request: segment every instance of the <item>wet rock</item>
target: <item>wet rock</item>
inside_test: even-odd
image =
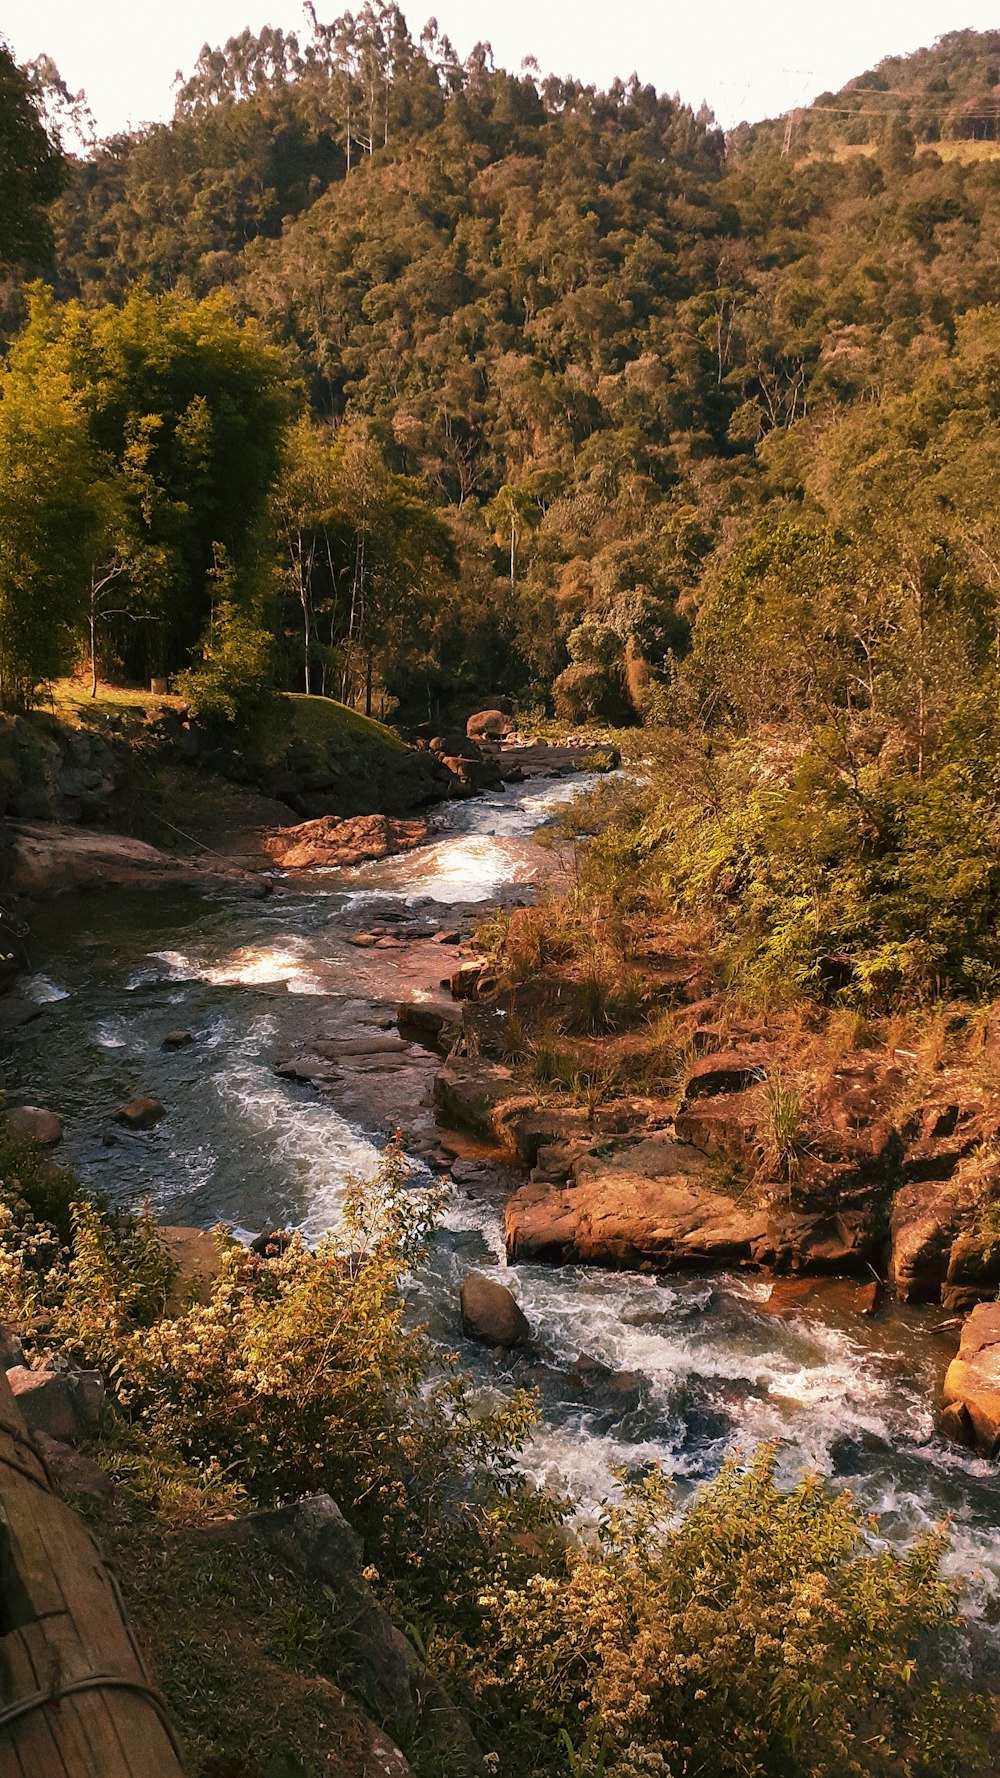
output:
[[[194,1037],[192,1032],[185,1030],[173,1030],[166,1034],[161,1043],[161,1048],[167,1051],[174,1051],[191,1046],[194,1042]]]
[[[315,1040],[315,1050],[326,1061],[375,1056],[396,1056],[409,1054],[411,1045],[398,1035],[378,1035]]]
[[[425,843],[430,835],[429,823],[421,818],[403,819],[376,814],[345,818],[326,816],[274,831],[264,837],[264,848],[271,859],[285,869],[345,867],[402,853]]]
[[[342,1073],[318,1055],[307,1053],[300,1056],[284,1059],[275,1064],[274,1071],[279,1078],[290,1080],[319,1088],[327,1087],[342,1079]]]
[[[487,1346],[506,1350],[527,1344],[530,1339],[530,1325],[509,1289],[505,1286],[478,1273],[473,1273],[466,1278],[461,1287],[461,1310],[463,1331],[467,1337]]]
[[[146,1131],[155,1126],[166,1114],[166,1109],[162,1102],[152,1097],[140,1097],[121,1107],[115,1114],[115,1121],[128,1128],[138,1131]]]
[[[990,1458],[996,1457],[1000,1448],[1000,1303],[981,1304],[973,1310],[963,1328],[959,1352],[949,1367],[944,1381],[941,1426],[946,1435]]]
[[[625,1409],[633,1409],[639,1406],[642,1392],[642,1378],[640,1373],[627,1371],[617,1371],[589,1354],[582,1353],[575,1360],[570,1372],[570,1381],[577,1386],[611,1399]]]
[[[16,1136],[26,1138],[44,1147],[56,1146],[63,1138],[63,1122],[58,1114],[49,1110],[30,1106],[13,1108],[6,1115],[5,1123],[9,1131]]]
[[[683,1090],[683,1098],[685,1102],[699,1098],[740,1093],[761,1082],[763,1074],[759,1058],[735,1051],[724,1051],[703,1057],[688,1071]]]
[[[766,1299],[758,1306],[766,1313],[781,1316],[796,1314],[804,1309],[824,1311],[840,1315],[874,1315],[879,1305],[881,1286],[876,1278],[860,1284],[848,1279],[835,1279],[823,1277],[790,1277],[775,1280]]]

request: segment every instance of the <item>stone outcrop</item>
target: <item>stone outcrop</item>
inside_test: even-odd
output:
[[[6,1377],[29,1431],[47,1436],[59,1442],[74,1445],[98,1424],[105,1396],[105,1383],[98,1372],[31,1369],[23,1365],[7,1366]]]
[[[466,1337],[485,1345],[510,1349],[527,1344],[530,1339],[530,1325],[508,1287],[479,1273],[473,1273],[466,1278],[461,1287],[460,1299],[463,1331]]]
[[[402,819],[377,814],[344,818],[325,816],[290,827],[275,830],[264,837],[264,848],[270,858],[284,869],[327,868],[348,867],[402,853],[424,844],[430,836],[429,824],[423,819]]]
[[[947,1370],[943,1391],[942,1429],[948,1436],[990,1458],[1000,1454],[1000,1303],[995,1302],[976,1306],[963,1327],[959,1352]]]
[[[228,1522],[207,1535],[245,1548],[248,1556],[272,1550],[329,1590],[352,1668],[354,1688],[365,1705],[385,1721],[406,1721],[456,1778],[476,1778],[485,1772],[482,1753],[468,1724],[382,1606],[365,1576],[364,1544],[328,1495],[318,1495],[279,1509]]]
[[[37,901],[76,891],[174,886],[208,890],[242,879],[243,873],[235,869],[228,870],[217,860],[211,867],[167,854],[153,846],[128,836],[78,827],[19,824],[12,829],[12,847],[7,863],[5,892]]]
[[[505,1233],[509,1260],[577,1263],[619,1269],[670,1271],[681,1267],[752,1262],[758,1245],[767,1239],[768,1227],[766,1213],[717,1189],[704,1157],[689,1145],[677,1142],[667,1131],[627,1145],[611,1156],[584,1155],[573,1163],[570,1183],[562,1188],[532,1181],[515,1192],[505,1208]]]

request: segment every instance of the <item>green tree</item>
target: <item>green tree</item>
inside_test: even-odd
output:
[[[65,375],[53,370],[27,377],[8,370],[0,381],[0,705],[7,709],[25,709],[34,701],[39,685],[71,667],[77,650],[91,586],[91,562],[100,545],[102,511],[97,460],[90,440],[82,401]]]
[[[58,194],[64,179],[64,159],[45,129],[37,97],[25,72],[17,65],[8,46],[0,40],[0,265],[43,257],[52,245],[46,210]]]

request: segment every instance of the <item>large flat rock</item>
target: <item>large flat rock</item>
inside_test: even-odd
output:
[[[505,1220],[507,1251],[511,1262],[577,1263],[616,1269],[673,1270],[682,1267],[740,1263],[752,1260],[754,1247],[767,1235],[767,1213],[717,1189],[704,1155],[665,1134],[650,1136],[607,1157],[586,1155],[574,1163],[571,1181],[561,1188],[541,1182],[523,1185],[506,1204]]]
[[[207,869],[195,861],[173,857],[142,841],[123,835],[58,824],[18,824],[13,830],[13,847],[5,887],[9,894],[40,900],[73,891],[142,887],[184,886],[205,889],[243,874],[218,868]]]

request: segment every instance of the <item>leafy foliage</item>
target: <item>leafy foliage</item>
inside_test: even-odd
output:
[[[954,1604],[936,1576],[942,1540],[934,1534],[904,1558],[866,1546],[873,1532],[848,1494],[832,1495],[812,1477],[785,1494],[775,1484],[775,1451],[765,1447],[747,1467],[733,1459],[678,1523],[670,1517],[670,1499],[655,1471],[603,1519],[599,1540],[573,1553],[564,1579],[540,1573],[523,1586],[493,1593],[487,1603],[496,1618],[498,1681],[521,1706],[515,1731],[525,1771],[551,1773],[552,1745],[562,1745],[561,1768],[579,1777],[697,1772],[711,1778],[816,1778],[836,1774],[954,1773],[963,1759],[981,1760],[986,1720],[976,1708],[959,1718],[949,1706],[946,1689],[919,1673],[919,1648],[953,1619]]]

